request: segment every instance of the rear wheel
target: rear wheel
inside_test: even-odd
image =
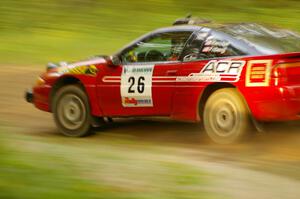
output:
[[[52,108],[55,122],[58,128],[61,133],[67,136],[74,137],[80,137],[85,136],[89,134],[91,130],[91,119],[89,103],[88,98],[82,88],[78,85],[68,85],[61,88],[56,94],[53,99]]]
[[[210,138],[217,143],[226,144],[234,143],[243,139],[249,134],[251,127],[250,113],[246,104],[236,89],[232,88],[226,88],[215,91],[209,98],[206,103],[204,108],[203,119],[204,126],[207,133]]]

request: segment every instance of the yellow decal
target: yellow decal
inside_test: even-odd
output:
[[[247,69],[246,74],[246,86],[248,87],[252,87],[269,86],[270,82],[270,75],[272,63],[272,60],[255,60],[251,61],[248,61]]]
[[[60,72],[69,74],[82,75],[88,75],[95,76],[97,74],[98,70],[96,66],[94,65],[85,65],[83,66],[78,66],[73,68],[65,69],[65,68],[60,71]]]

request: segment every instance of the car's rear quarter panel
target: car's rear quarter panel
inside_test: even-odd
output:
[[[244,57],[231,59],[234,60],[242,60],[246,62],[238,82],[226,82],[226,86],[229,87],[234,86],[243,97],[249,108],[250,112],[255,119],[262,121],[276,121],[295,120],[299,119],[300,109],[300,67],[295,67],[288,71],[287,76],[288,81],[280,84],[275,83],[276,80],[271,76],[272,68],[278,63],[287,61],[286,59],[287,55],[276,55],[272,56]],[[201,120],[199,115],[201,106],[200,102],[204,92],[207,87],[213,84],[217,85],[225,82],[178,82],[175,94],[174,95],[172,118],[180,120],[197,121]],[[199,72],[209,61],[198,61],[196,62],[191,62],[183,63],[178,76],[186,76],[192,73]],[[260,64],[265,67],[265,80],[256,82],[251,82],[251,76],[253,72],[250,69],[254,62],[259,68]],[[229,60],[227,59],[219,59],[222,60]]]
[[[263,56],[246,58],[247,64],[243,71],[240,81],[236,85],[238,89],[241,93],[245,99],[253,117],[258,120],[263,121],[277,121],[296,120],[300,119],[299,115],[300,111],[300,82],[299,67],[296,67],[284,78],[289,81],[281,81],[277,78],[273,77],[272,71],[275,66],[279,63],[292,61],[296,60],[285,59],[289,55],[276,55],[272,56]],[[250,68],[253,61],[260,63],[266,63],[268,60],[271,63],[266,70],[269,70],[269,72],[266,76],[266,82],[262,83],[261,85],[257,84],[252,85],[249,81],[251,74]]]

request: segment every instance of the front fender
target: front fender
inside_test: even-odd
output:
[[[94,116],[102,116],[103,114],[102,110],[100,107],[98,98],[96,92],[96,86],[97,76],[85,75],[81,74],[75,75],[68,74],[64,74],[55,80],[57,81],[53,82],[52,86],[50,98],[52,98],[48,101],[52,101],[51,100],[59,88],[63,87],[65,85],[77,83],[81,84],[85,91],[88,97],[91,109],[91,114]]]

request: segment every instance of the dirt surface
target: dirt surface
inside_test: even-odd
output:
[[[155,118],[147,119],[119,119],[103,128],[96,130],[96,134],[88,138],[94,142],[100,141],[102,138],[109,139],[115,136],[129,138],[133,140],[155,144],[170,148],[170,152],[175,151],[181,155],[176,161],[186,161],[196,164],[212,173],[223,175],[223,178],[217,182],[218,186],[211,188],[219,192],[228,194],[233,198],[300,198],[300,122],[279,123],[267,124],[265,133],[256,134],[252,139],[245,143],[240,144],[223,146],[214,144],[209,141],[199,124],[195,124],[176,122],[165,119]],[[52,118],[52,115],[38,110],[24,101],[24,91],[32,85],[41,70],[18,67],[12,67],[6,68],[2,67],[0,77],[0,124],[7,128],[14,129],[19,133],[31,134],[35,136],[45,136],[45,140],[49,136],[61,136],[57,131]]]

